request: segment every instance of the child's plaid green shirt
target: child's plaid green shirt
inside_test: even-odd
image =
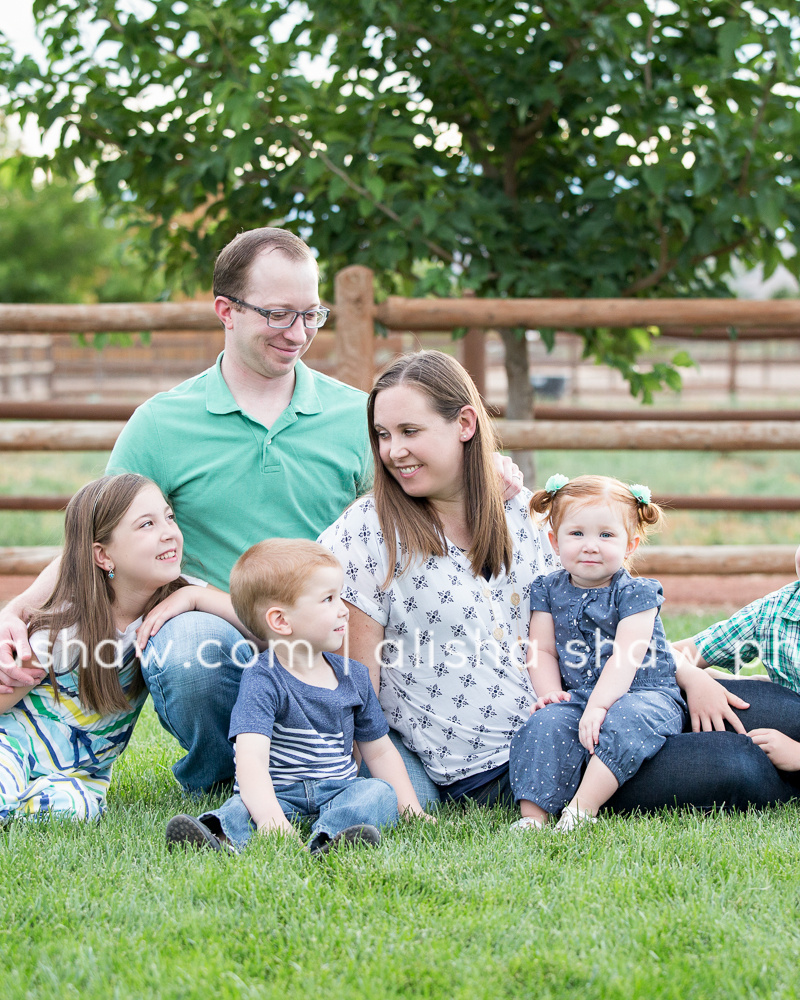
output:
[[[742,664],[758,659],[762,661],[772,681],[800,694],[800,580],[789,585],[743,608],[726,621],[718,622],[694,636],[693,640],[704,660],[711,665],[738,671]]]

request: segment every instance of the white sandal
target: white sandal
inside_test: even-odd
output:
[[[544,829],[544,825],[541,821],[529,816],[525,816],[511,824],[510,829],[515,830],[525,830],[536,829],[540,830]]]
[[[554,831],[560,833],[567,833],[572,831],[582,825],[593,824],[597,822],[597,818],[588,811],[580,810],[576,808],[567,806],[563,810],[559,819],[555,826]]]

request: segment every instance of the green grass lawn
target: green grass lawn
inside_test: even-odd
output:
[[[176,811],[198,812],[210,800],[187,802],[172,781],[169,766],[181,753],[147,706],[128,752],[116,767],[106,816],[99,825],[13,823],[0,833],[0,998],[260,998],[331,1000],[363,998],[474,998],[793,997],[800,995],[798,906],[800,902],[800,808],[792,806],[748,815],[665,814],[653,817],[609,817],[568,837],[512,834],[510,812],[443,809],[438,826],[409,825],[388,834],[377,851],[347,850],[331,858],[311,858],[293,844],[260,838],[241,856],[167,854],[163,826]],[[657,492],[798,493],[800,458],[796,453],[726,455],[687,453],[563,453],[539,455],[539,481],[553,472],[600,472],[650,484]],[[674,514],[657,544],[786,542],[800,537],[798,515]],[[69,493],[103,471],[106,455],[95,454],[9,455],[0,472],[0,493]],[[56,544],[61,540],[61,514],[0,514],[0,545]],[[689,635],[714,618],[694,615],[666,618],[670,638]]]
[[[792,806],[745,815],[683,813],[631,818],[611,817],[569,836],[513,834],[507,810],[443,810],[437,827],[414,823],[388,833],[377,850],[344,850],[337,856],[313,859],[291,842],[259,838],[240,857],[166,852],[163,826],[175,811],[198,811],[213,798],[191,803],[174,787],[168,767],[181,753],[147,706],[129,749],[115,770],[107,815],[99,825],[13,823],[0,833],[0,996],[5,1000],[28,998],[264,998],[326,1000],[364,998],[480,998],[795,997],[800,993],[798,904],[800,900],[800,809]],[[693,616],[666,620],[672,639],[709,621]]]

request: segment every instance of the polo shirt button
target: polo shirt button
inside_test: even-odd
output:
[[[271,437],[270,439],[267,439],[266,442],[267,445],[271,445],[272,441]]]

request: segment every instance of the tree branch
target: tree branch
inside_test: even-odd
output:
[[[648,26],[645,45],[645,54],[649,55],[651,48],[656,25],[658,20],[654,10]],[[650,91],[653,89],[652,68],[650,59],[648,58],[644,66],[643,73],[644,77],[645,91]]]
[[[628,297],[655,285],[677,265],[679,258],[675,256],[671,258],[664,259],[665,242],[662,235],[660,255],[661,259],[658,267],[648,276],[632,283],[629,287],[621,292],[621,297]],[[726,245],[720,246],[709,252],[695,255],[690,261],[692,266],[696,266],[709,258],[728,253],[747,243],[750,238],[750,233]],[[662,234],[666,231],[662,229]]]
[[[151,42],[162,52],[166,55],[169,55],[182,65],[188,66],[200,72],[208,73],[210,69],[208,65],[178,54],[176,49],[166,50],[158,41],[154,31],[147,25],[151,38]],[[114,31],[125,39],[125,31],[121,24],[110,14],[104,14],[105,19],[107,20],[109,25]]]
[[[484,172],[485,176],[499,180],[501,176],[500,172],[494,164],[483,156],[485,149],[480,143],[477,136],[471,131],[466,131],[459,125],[462,134],[470,146],[472,151],[474,160],[480,164]]]
[[[403,222],[398,214],[387,205],[379,201],[366,189],[353,180],[344,169],[337,166],[323,150],[314,150],[328,169],[342,180],[351,190],[371,203],[383,214],[399,225],[404,231],[408,231],[410,227]],[[456,263],[455,257],[444,248],[423,236],[421,241],[433,254],[451,263]],[[307,152],[311,152],[314,147],[306,138],[290,126],[286,126],[297,142],[303,145]]]
[[[745,195],[752,156],[752,151],[759,131],[764,119],[768,98],[777,75],[777,60],[773,65],[766,85],[762,93],[756,117],[751,132],[751,146],[746,151],[737,188],[737,194],[741,196]]]

